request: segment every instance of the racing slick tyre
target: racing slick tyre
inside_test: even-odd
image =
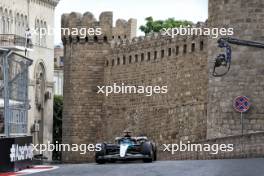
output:
[[[155,143],[152,144],[153,148],[154,158],[153,156],[154,161],[157,161],[157,147]]]
[[[142,145],[142,154],[146,156],[149,156],[149,158],[145,158],[144,157],[143,162],[148,163],[150,163],[155,160],[155,155],[154,153],[152,144],[149,142],[144,142]]]
[[[104,159],[98,158],[101,156],[105,156],[106,154],[106,145],[107,144],[103,143],[101,145],[101,150],[100,151],[96,151],[95,158],[96,163],[99,164],[105,164],[106,162],[106,160]]]

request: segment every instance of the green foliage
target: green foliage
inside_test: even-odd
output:
[[[56,96],[55,94],[54,98],[53,113],[53,141],[55,145],[57,140],[59,144],[62,142],[62,120],[63,102],[63,97],[61,96]],[[60,161],[61,159],[61,152],[57,151],[53,151],[53,160]]]
[[[169,18],[165,20],[154,20],[153,17],[148,17],[144,20],[146,20],[146,24],[141,26],[140,25],[140,30],[146,34],[153,32],[159,32],[161,29],[166,28],[172,28],[181,27],[179,26],[185,27],[189,25],[192,25],[193,23],[189,21],[183,20],[176,20],[173,18]]]

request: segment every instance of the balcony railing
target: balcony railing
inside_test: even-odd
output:
[[[26,38],[24,37],[13,34],[0,34],[0,47],[5,48],[19,47],[23,47],[24,48],[26,44]],[[32,48],[33,46],[31,40],[27,45],[26,47],[28,48]]]

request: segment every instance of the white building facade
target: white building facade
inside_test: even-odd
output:
[[[33,60],[33,64],[29,69],[29,91],[30,109],[28,115],[28,135],[33,135],[33,142],[36,144],[47,144],[48,142],[52,142],[53,110],[53,82],[54,62],[53,63],[54,56],[54,39],[52,33],[41,35],[39,31],[43,29],[54,29],[54,10],[60,0],[0,0],[0,46],[7,43],[2,40],[6,40],[6,36],[10,36],[16,42],[22,45],[25,38],[25,31],[29,28],[32,34],[32,42],[33,46],[32,51],[27,51],[27,57]],[[52,152],[47,152],[42,154],[50,160],[52,159]],[[19,54],[25,54],[23,52]]]
[[[54,95],[64,96],[63,95],[63,79],[64,71],[63,73],[64,63],[64,50],[62,46],[56,46],[54,49]]]

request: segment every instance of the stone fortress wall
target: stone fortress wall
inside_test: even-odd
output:
[[[232,100],[235,90],[230,94],[225,94],[230,84],[221,86],[221,81],[226,78],[211,78],[209,71],[212,58],[217,54],[216,40],[213,41],[204,36],[184,36],[172,38],[155,34],[144,37],[135,37],[136,31],[136,20],[132,19],[128,21],[118,20],[113,28],[112,12],[103,12],[97,22],[90,12],[80,14],[74,13],[62,15],[62,27],[74,28],[87,27],[101,27],[103,32],[101,36],[90,36],[84,37],[63,35],[62,39],[65,47],[64,90],[63,135],[63,143],[80,143],[97,143],[103,141],[113,141],[114,137],[121,135],[124,130],[129,129],[136,135],[144,134],[148,136],[159,145],[165,143],[177,143],[181,140],[195,142],[210,140],[214,141],[214,137],[218,137],[218,141],[229,141],[221,138],[232,135],[233,126],[231,121],[226,121],[228,113],[224,112],[220,114],[214,113],[216,108],[223,109],[214,98],[219,99],[225,106],[230,105],[228,112],[232,110]],[[140,94],[111,94],[107,97],[102,94],[97,94],[97,86],[110,85],[114,83],[139,86],[168,86],[168,94],[155,94],[151,96],[147,96]],[[222,8],[228,7],[229,3],[242,8],[243,2],[236,3],[231,0],[219,3],[209,0],[209,25],[216,25],[219,20],[218,16],[214,14],[213,6],[222,7],[214,12],[220,14]],[[77,152],[63,152],[63,162],[82,162],[93,161],[94,153],[81,155]],[[254,123],[247,132],[257,132],[263,130],[263,122],[255,119]],[[190,155],[182,157],[169,156],[160,151],[159,159],[195,159]],[[229,83],[235,80],[237,75],[228,76]],[[239,127],[239,119],[233,119],[237,125],[235,129]],[[256,51],[252,49],[247,54],[252,54]],[[261,119],[261,113],[254,117]],[[250,75],[248,79],[252,79],[256,76]],[[228,96],[225,101],[221,96]],[[240,136],[237,136],[236,141],[240,141]],[[255,4],[259,4],[258,0],[254,0]],[[258,36],[258,33],[250,33],[254,35]],[[236,65],[232,69],[237,70]],[[221,87],[221,93],[217,90]],[[237,24],[236,20],[231,23]],[[245,89],[249,82],[244,85]],[[256,63],[260,58],[256,58]],[[258,137],[252,139],[258,140]],[[230,22],[222,20],[226,23]],[[262,149],[259,153],[263,153]],[[207,157],[199,157],[204,159]]]
[[[245,133],[249,133],[260,132],[264,130],[264,73],[264,57],[263,59],[264,50],[256,48],[243,46],[231,45],[232,49],[232,62],[231,69],[227,75],[223,77],[217,78],[209,76],[208,109],[207,137],[210,138],[223,137],[233,135],[240,135],[241,131],[240,114],[234,111],[232,104],[234,98],[240,95],[247,96],[252,104],[250,110],[244,114],[244,127]],[[234,28],[234,38],[264,42],[264,0],[254,0],[250,1],[242,0],[233,0],[215,1],[211,0],[209,3],[209,13],[208,26],[220,27],[222,26]],[[209,40],[208,55],[208,61],[212,60],[217,55],[221,52],[217,49],[215,40]]]
[[[80,38],[76,36],[63,36],[65,48],[65,87],[64,91],[65,103],[64,119],[63,128],[69,130],[64,130],[63,134],[64,138],[64,143],[76,143],[98,142],[104,139],[111,141],[116,136],[121,135],[124,130],[128,129],[133,131],[135,135],[145,134],[158,143],[185,140],[192,140],[205,139],[206,135],[206,128],[200,128],[206,126],[206,115],[207,79],[203,79],[207,76],[206,38],[202,36],[196,36],[185,38],[182,37],[173,39],[155,34],[145,38],[140,37],[129,40],[136,29],[127,30],[128,27],[123,26],[123,30],[118,33],[117,32],[120,27],[110,28],[107,21],[91,22],[87,20],[87,13],[83,15],[72,13],[63,17],[62,21],[63,27],[73,27],[86,25],[87,28],[94,27],[94,23],[103,28],[103,37]],[[134,94],[114,94],[107,97],[101,94],[96,94],[98,85],[112,85],[113,83],[131,85],[156,86],[168,86],[168,94],[158,94],[148,97],[144,95]],[[106,19],[105,14],[109,17],[110,12],[103,12],[99,19]],[[118,19],[117,24],[121,22],[132,28],[130,21],[126,22]],[[109,44],[106,38],[112,39],[117,37],[118,38]],[[161,133],[158,129],[164,129]],[[64,156],[70,158],[70,154]],[[112,34],[108,31],[115,31]]]
[[[207,75],[206,37],[202,37],[195,36],[187,38],[180,37],[178,38],[165,37],[158,35],[153,36],[134,38],[132,42],[115,44],[110,55],[106,57],[104,72],[104,85],[122,84],[136,86],[168,86],[168,93],[164,94],[154,94],[150,97],[143,94],[112,94],[104,98],[104,117],[108,125],[106,130],[108,135],[106,139],[113,139],[113,136],[117,136],[127,129],[131,130],[137,135],[144,134],[155,140],[159,144],[165,143],[170,143],[181,140],[192,140],[205,139],[206,135],[206,128],[200,128],[206,125]]]

